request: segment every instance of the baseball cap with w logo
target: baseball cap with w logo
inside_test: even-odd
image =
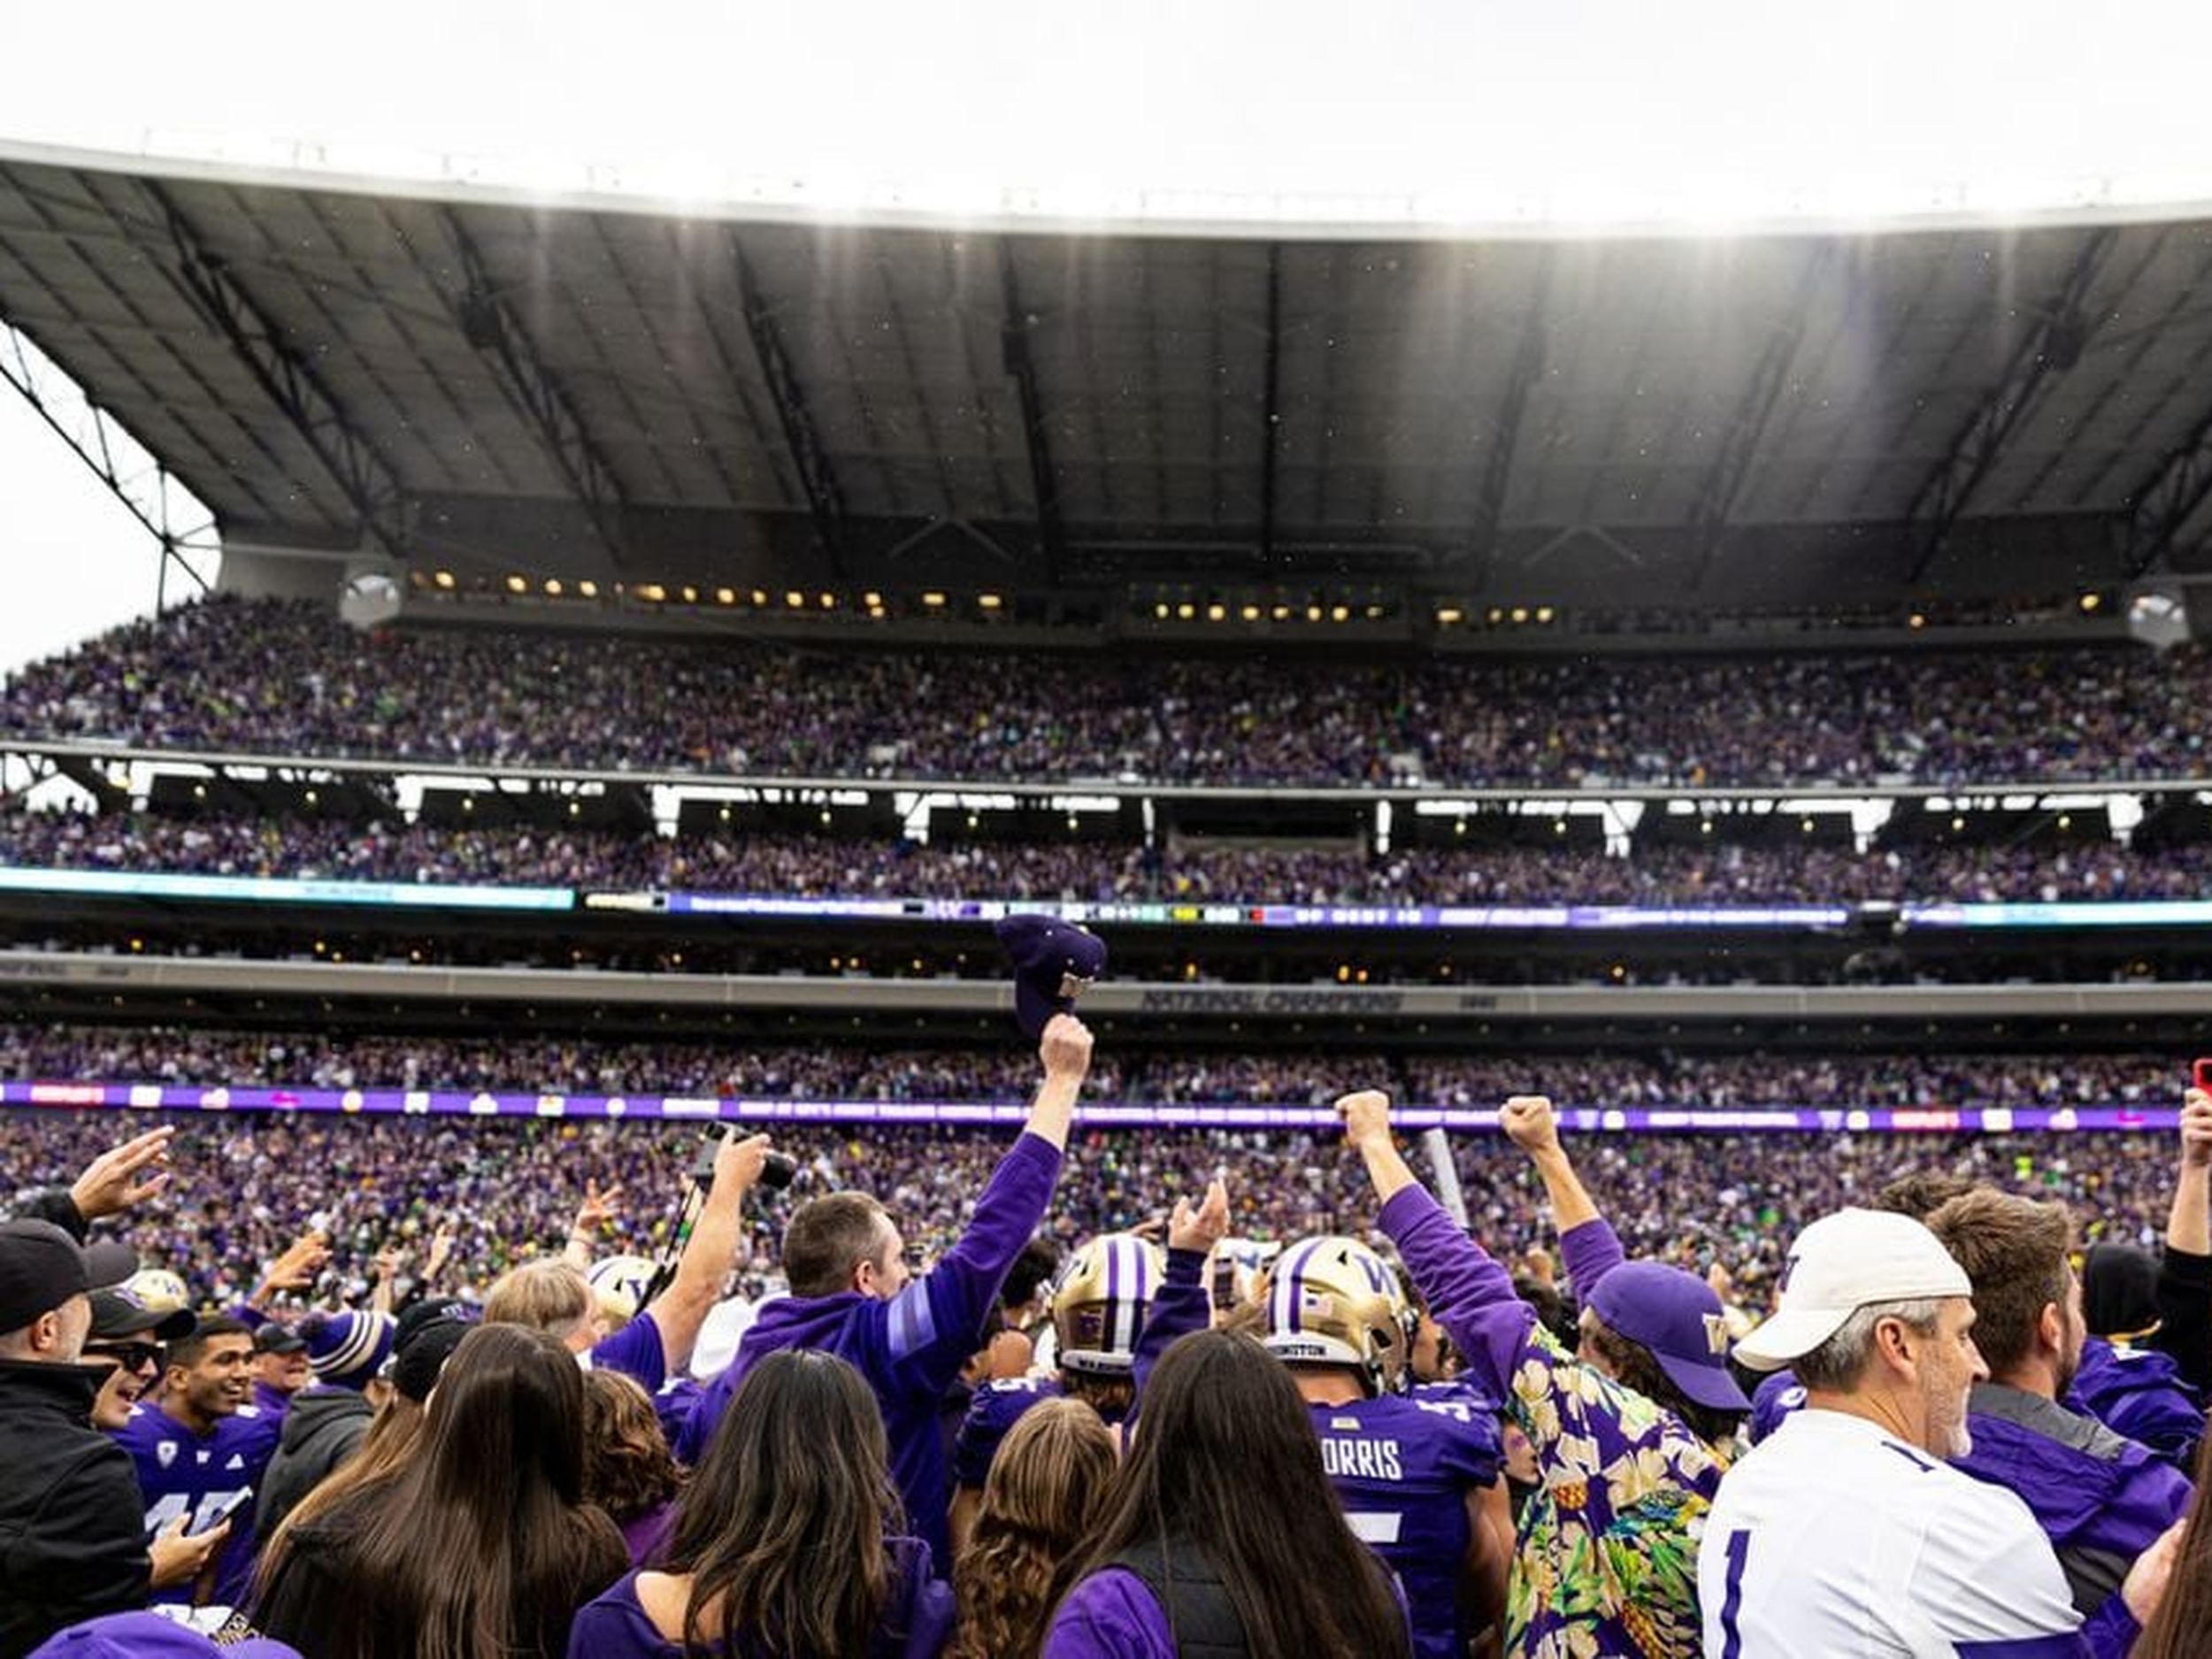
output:
[[[1669,1379],[1696,1404],[1721,1411],[1748,1411],[1752,1404],[1726,1368],[1729,1348],[1723,1308],[1709,1285],[1686,1271],[1657,1263],[1630,1261],[1606,1273],[1588,1294],[1588,1306],[1609,1328],[1646,1348]]]

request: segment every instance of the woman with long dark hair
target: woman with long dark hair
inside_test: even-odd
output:
[[[1130,1453],[1117,1478],[1098,1529],[1062,1575],[1065,1589],[1047,1631],[1043,1659],[1172,1659],[1184,1649],[1245,1654],[1252,1659],[1406,1659],[1410,1643],[1404,1609],[1382,1564],[1350,1532],[1324,1468],[1319,1441],[1288,1372],[1253,1339],[1238,1332],[1201,1331],[1178,1340],[1150,1375]]]
[[[570,1641],[570,1659],[686,1659],[691,1655],[741,1655],[746,1659],[934,1659],[952,1625],[951,1594],[933,1574],[926,1545],[897,1534],[902,1523],[879,1409],[868,1386],[848,1363],[822,1352],[791,1348],[765,1356],[743,1376],[680,1502],[662,1570],[633,1571],[578,1614]]]
[[[1116,1436],[1089,1403],[1071,1398],[1042,1400],[1022,1415],[1000,1445],[990,1466],[970,1538],[961,1552],[954,1579],[961,1624],[950,1651],[954,1659],[1037,1659],[1056,1574],[1102,1513],[1118,1462]]]
[[[551,1338],[514,1326],[491,1325],[473,1330],[457,1345],[432,1392],[416,1447],[391,1472],[361,1485],[306,1524],[289,1529],[264,1563],[255,1622],[269,1636],[292,1643],[311,1659],[549,1659],[563,1653],[576,1607],[623,1572],[628,1559],[613,1521],[583,1501],[583,1379],[573,1356]]]

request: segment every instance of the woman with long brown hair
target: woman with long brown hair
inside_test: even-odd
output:
[[[897,1534],[903,1520],[889,1476],[882,1417],[869,1386],[848,1363],[823,1352],[794,1348],[766,1356],[744,1374],[680,1500],[663,1570],[634,1571],[579,1613],[569,1643],[570,1659],[685,1659],[690,1655],[741,1655],[749,1659],[934,1659],[952,1625],[951,1594],[933,1577],[926,1545]]]
[[[1404,1609],[1382,1563],[1351,1533],[1324,1468],[1319,1440],[1288,1372],[1249,1335],[1204,1330],[1179,1339],[1150,1376],[1129,1456],[1119,1471],[1101,1523],[1061,1577],[1065,1586],[1041,1648],[1046,1659],[1171,1659],[1185,1649],[1247,1654],[1252,1659],[1405,1659],[1411,1648]]]
[[[627,1557],[614,1523],[583,1500],[583,1379],[573,1356],[555,1340],[514,1326],[489,1325],[472,1331],[453,1351],[431,1395],[416,1448],[390,1472],[362,1484],[287,1534],[265,1568],[255,1621],[266,1634],[296,1645],[310,1659],[549,1659],[563,1653],[577,1605],[622,1573]]]
[[[619,1371],[595,1368],[586,1373],[586,1495],[606,1511],[621,1530],[633,1567],[657,1562],[672,1528],[675,1501],[683,1487],[682,1473],[672,1456],[651,1398],[636,1380]]]
[[[991,1464],[971,1536],[960,1556],[954,1580],[961,1623],[949,1653],[951,1659],[1035,1659],[1041,1644],[1055,1574],[1102,1510],[1119,1455],[1114,1434],[1089,1403],[1069,1398],[1044,1400],[1024,1413],[1001,1444]]]

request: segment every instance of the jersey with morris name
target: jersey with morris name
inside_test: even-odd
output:
[[[1310,1416],[1321,1442],[1324,1464],[1352,1528],[1397,1573],[1408,1601],[1417,1659],[1457,1659],[1474,1632],[1463,1625],[1457,1587],[1471,1537],[1467,1495],[1499,1478],[1502,1443],[1494,1412],[1475,1390],[1431,1386],[1407,1396],[1387,1394],[1340,1405],[1309,1404]]]
[[[280,1425],[250,1405],[216,1422],[211,1433],[203,1438],[155,1404],[140,1403],[112,1437],[132,1457],[144,1503],[144,1526],[149,1538],[180,1516],[187,1517],[187,1532],[203,1532],[235,1502],[229,1536],[219,1555],[211,1603],[235,1607],[246,1599],[257,1547],[253,1525],[255,1501],[280,1437]],[[192,1584],[154,1592],[152,1601],[185,1603],[194,1599]]]

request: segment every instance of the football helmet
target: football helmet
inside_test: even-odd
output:
[[[1249,1302],[1263,1281],[1266,1267],[1279,1256],[1280,1244],[1248,1239],[1225,1238],[1216,1245],[1209,1267],[1210,1303],[1217,1320]]]
[[[1353,1366],[1372,1391],[1398,1391],[1406,1379],[1413,1317],[1396,1273],[1375,1251],[1348,1237],[1327,1236],[1300,1240],[1286,1248],[1270,1271],[1264,1287],[1263,1346],[1285,1362]]]
[[[1086,1243],[1072,1256],[1054,1292],[1052,1315],[1058,1362],[1064,1371],[1110,1376],[1127,1374],[1132,1369],[1134,1350],[1163,1272],[1162,1258],[1153,1244],[1129,1233],[1102,1235]]]
[[[633,1255],[618,1255],[595,1262],[586,1275],[611,1332],[621,1329],[640,1312],[658,1265],[649,1258]]]
[[[163,1313],[191,1309],[192,1295],[181,1277],[170,1270],[146,1267],[133,1274],[121,1287],[134,1302],[148,1310]]]

